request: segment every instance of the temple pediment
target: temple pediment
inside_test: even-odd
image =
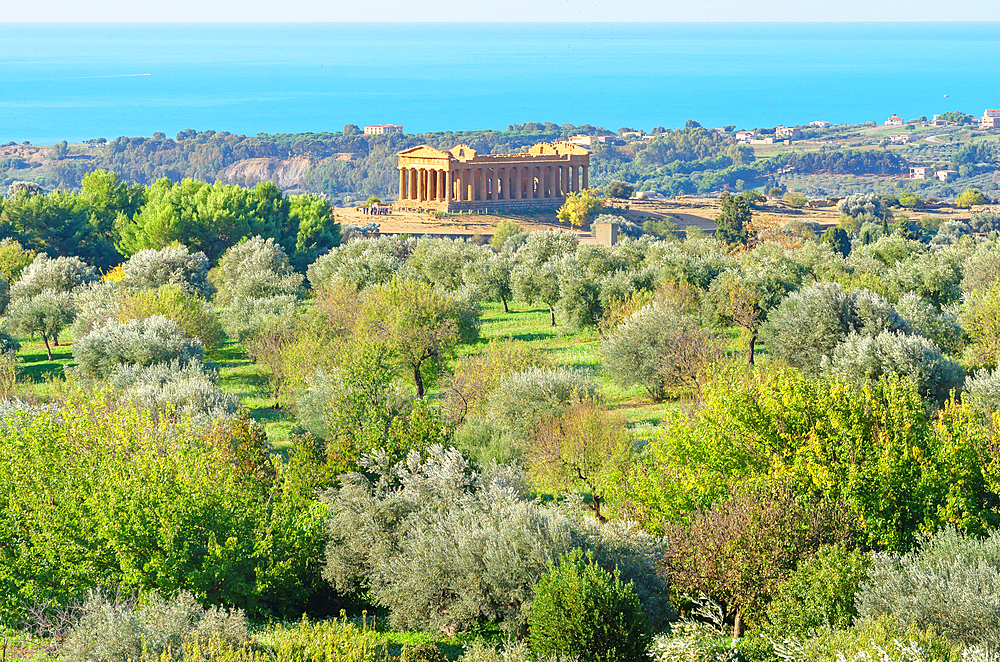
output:
[[[449,153],[437,149],[428,145],[421,145],[399,152],[399,156],[405,156],[415,158],[449,158]]]

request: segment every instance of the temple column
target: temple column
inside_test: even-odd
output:
[[[473,172],[472,168],[467,168],[464,172],[465,179],[464,184],[464,196],[466,201],[470,201],[474,199],[473,180]]]
[[[512,171],[512,199],[520,200],[522,197],[523,186],[522,169],[518,167],[515,167],[511,169]]]
[[[562,197],[565,193],[564,168],[561,164],[555,168],[557,175],[554,189],[555,187],[556,197]]]
[[[407,197],[408,200],[413,200],[416,196],[416,170],[410,167],[407,171],[408,186]]]
[[[589,188],[589,181],[588,177],[589,165],[582,166],[583,171],[582,180],[582,186],[585,190]]]
[[[559,196],[559,184],[560,166],[551,166],[551,197],[555,198]]]
[[[501,177],[499,168],[494,168],[493,173],[493,200],[498,202],[501,198]]]
[[[473,171],[474,191],[474,200],[480,201],[485,199],[485,194],[484,177],[485,173],[483,169],[478,168]]]
[[[405,192],[406,184],[405,173],[404,169],[400,168],[399,173],[399,193],[398,198],[401,200],[405,198]]]
[[[422,202],[422,201],[426,200],[427,190],[427,186],[426,171],[423,169],[419,169],[418,174],[418,196],[417,200]]]
[[[453,188],[452,171],[449,169],[443,172],[444,182],[444,188],[445,202],[451,202],[453,197]]]
[[[579,192],[579,166],[570,166],[572,174],[572,192]]]

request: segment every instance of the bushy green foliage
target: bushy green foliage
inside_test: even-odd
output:
[[[840,212],[855,218],[863,214],[869,214],[881,218],[887,213],[882,198],[878,194],[872,193],[866,194],[855,194],[846,196],[838,205]]]
[[[58,334],[73,322],[76,313],[71,294],[67,292],[57,292],[53,290],[44,290],[38,294],[25,298],[19,298],[12,303],[7,312],[7,319],[12,328],[31,337],[40,337],[45,344],[49,360],[52,360],[50,341],[58,346]]]
[[[960,365],[944,357],[933,341],[922,337],[884,331],[873,337],[856,333],[849,334],[822,363],[822,368],[825,373],[838,376],[856,383],[873,382],[886,375],[899,375],[912,378],[919,393],[934,402],[943,402],[952,390],[960,387],[964,378],[964,373]]]
[[[778,586],[773,599],[767,607],[768,629],[772,636],[779,639],[790,636],[806,636],[811,632],[824,626],[839,629],[849,628],[857,614],[855,598],[861,584],[865,581],[871,562],[870,555],[854,550],[848,550],[840,546],[827,546],[818,549],[815,556],[800,563],[785,582]]]
[[[428,238],[419,238],[414,249],[407,261],[407,269],[412,269],[416,276],[434,285],[440,285],[447,290],[455,290],[464,286],[463,269],[472,258],[476,247],[472,244],[463,240]]]
[[[966,377],[963,388],[962,401],[981,414],[991,417],[993,412],[1000,411],[1000,368],[992,370],[982,370]]]
[[[97,280],[96,271],[77,257],[61,257],[51,258],[45,253],[39,253],[30,264],[22,270],[18,279],[12,286],[10,295],[13,300],[30,298],[48,290],[60,293],[71,292],[82,285]]]
[[[846,629],[820,628],[814,635],[802,640],[792,639],[774,643],[774,649],[778,656],[786,662],[866,662],[872,660],[883,662],[977,662],[987,662],[991,657],[983,650],[968,649],[964,652],[943,636],[931,630],[921,630],[915,627],[901,627],[890,617],[876,619],[863,619],[854,626]]]
[[[71,662],[118,662],[143,659],[154,660],[193,643],[226,647],[236,647],[250,643],[250,633],[246,617],[241,610],[228,610],[216,607],[204,609],[190,592],[180,591],[167,600],[155,594],[142,606],[116,603],[100,592],[92,591],[83,606],[79,619],[60,649],[61,658]]]
[[[365,472],[341,476],[342,487],[321,497],[330,509],[330,535],[324,575],[338,591],[368,590],[376,603],[390,609],[390,621],[397,626],[456,632],[492,622],[514,632],[522,631],[535,584],[550,562],[577,544],[596,548],[595,557],[632,570],[637,584],[644,583],[653,608],[662,615],[667,591],[653,570],[658,543],[644,544],[630,537],[630,547],[614,537],[603,537],[595,523],[528,500],[519,469],[495,465],[477,473],[457,450],[434,446],[426,450],[426,460],[413,451],[405,461],[392,466],[384,454],[376,453],[365,462]]]
[[[403,240],[396,237],[380,236],[373,239],[354,239],[318,258],[308,269],[307,276],[312,289],[319,290],[329,287],[336,281],[343,281],[349,283],[359,290],[390,281],[404,266],[406,259],[415,247],[415,240]]]
[[[622,496],[624,511],[653,531],[662,523],[723,497],[726,482],[761,480],[771,474],[791,475],[806,495],[819,493],[846,502],[860,524],[859,542],[884,549],[908,550],[920,531],[931,531],[947,522],[958,522],[964,531],[983,532],[1000,519],[989,495],[994,491],[986,468],[990,463],[989,436],[964,409],[949,404],[930,420],[923,401],[910,385],[893,375],[860,386],[836,379],[809,379],[795,372],[772,369],[768,372],[748,375],[730,369],[704,386],[703,409],[691,415],[667,414],[666,422],[647,444],[628,484],[636,487]]]
[[[684,315],[671,306],[647,306],[636,312],[601,342],[605,369],[619,383],[626,386],[636,384],[641,385],[655,399],[663,399],[669,389],[695,389],[718,354],[714,349],[712,334],[699,328],[695,319]]]
[[[459,658],[459,662],[531,662],[530,651],[526,642],[509,639],[499,649],[477,639],[467,646]]]
[[[210,350],[218,346],[223,337],[223,328],[213,308],[204,300],[175,284],[167,284],[151,289],[146,289],[133,293],[123,294],[116,302],[116,317],[119,322],[148,318],[154,315],[161,315],[177,323],[186,337],[198,339],[206,350]]]
[[[191,253],[186,246],[178,245],[159,249],[143,249],[132,255],[122,266],[126,275],[121,284],[131,288],[142,289],[153,289],[166,284],[178,285],[203,298],[209,298],[215,289],[208,280],[210,264],[204,252]]]
[[[959,354],[964,344],[965,331],[962,326],[957,306],[947,307],[938,312],[935,307],[913,292],[908,292],[900,297],[895,306],[896,310],[913,332],[928,338],[949,354]]]
[[[412,377],[419,398],[424,396],[425,384],[431,384],[445,361],[459,344],[473,342],[478,338],[479,313],[478,306],[453,295],[449,295],[419,281],[403,281],[395,279],[385,284],[373,287],[362,300],[361,323],[363,332],[391,348],[402,372]]]
[[[26,249],[16,240],[6,236],[0,242],[0,278],[10,286],[18,280],[23,270],[33,262],[35,255],[32,251]]]
[[[485,412],[485,405],[490,394],[507,376],[524,371],[532,367],[544,368],[549,367],[550,361],[536,348],[522,341],[506,340],[492,340],[483,352],[462,358],[454,368],[448,384],[449,407],[456,417],[461,418],[469,414],[482,416]]]
[[[486,413],[495,426],[505,431],[514,445],[522,447],[533,433],[536,425],[545,416],[557,414],[573,403],[579,401],[593,400],[597,398],[596,386],[590,376],[578,371],[561,368],[544,368],[532,367],[504,378],[487,398]]]
[[[266,298],[246,298],[235,301],[223,311],[223,326],[230,337],[241,342],[245,342],[260,335],[270,326],[289,328],[294,326],[297,315],[297,298],[293,295],[280,295]]]
[[[217,418],[228,418],[234,416],[239,408],[239,397],[221,392],[216,383],[219,375],[214,371],[206,370],[198,360],[192,360],[184,364],[175,359],[167,363],[157,363],[147,366],[132,364],[120,366],[110,377],[115,388],[126,392],[133,401],[154,411],[162,411],[173,407],[180,415],[189,415],[197,422],[208,423]]]
[[[182,367],[202,357],[203,349],[199,340],[185,337],[183,330],[177,323],[159,314],[144,319],[125,322],[110,321],[105,326],[95,329],[74,344],[73,349],[77,375],[84,381],[93,382],[109,378],[120,366],[133,365],[143,367],[175,361]]]
[[[218,291],[216,298],[219,303],[231,305],[246,299],[266,299],[281,296],[298,296],[303,277],[293,271],[284,250],[273,238],[265,239],[259,235],[244,240],[228,249],[222,256],[219,263],[219,272],[216,284]]]
[[[576,549],[561,556],[557,564],[550,564],[549,571],[542,575],[536,587],[528,621],[530,647],[537,657],[568,657],[585,662],[639,662],[645,659],[650,637],[649,628],[631,584],[622,584],[619,572],[610,573],[595,563],[592,555],[584,555],[581,550]]]
[[[992,532],[981,540],[960,534],[954,527],[947,527],[920,543],[919,549],[902,555],[877,554],[865,584],[857,597],[859,613],[863,616],[886,616],[897,620],[902,628],[913,626],[922,630],[933,627],[952,641],[967,645],[984,644],[994,648],[1000,645],[1000,534]]]
[[[21,620],[27,607],[43,598],[62,602],[96,586],[116,586],[139,593],[189,591],[203,604],[228,604],[255,614],[299,615],[320,586],[315,560],[321,554],[325,537],[322,508],[310,497],[315,487],[296,453],[287,467],[272,462],[263,433],[244,415],[206,427],[182,419],[175,422],[159,421],[154,413],[103,391],[92,396],[75,396],[60,406],[14,412],[15,424],[6,424],[0,452],[0,539],[13,542],[0,559],[0,594],[5,595],[1,614],[7,622]]]

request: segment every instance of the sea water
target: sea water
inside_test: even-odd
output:
[[[101,137],[212,129],[245,134],[341,130],[345,124],[401,123],[407,132],[502,128],[510,124],[537,121],[637,128],[678,127],[690,118],[709,126],[762,127],[825,120],[836,123],[881,122],[893,112],[908,118],[958,109],[976,115],[1000,105],[995,56],[1000,50],[1000,23],[963,23],[491,24],[0,24],[0,142],[28,140],[36,144]]]

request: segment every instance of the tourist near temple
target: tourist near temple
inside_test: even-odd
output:
[[[458,145],[445,152],[426,145],[408,149],[398,154],[399,182],[399,200],[394,204],[401,208],[414,208],[452,212],[512,209],[547,209],[560,207],[569,193],[588,188],[589,162],[590,152],[584,148],[567,142],[537,143],[525,153],[481,155],[467,145]]]

